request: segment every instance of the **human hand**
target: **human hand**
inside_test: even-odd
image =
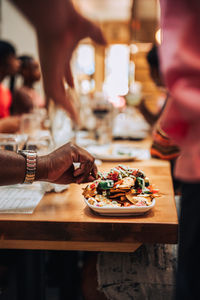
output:
[[[49,155],[38,157],[37,162],[36,180],[48,181],[49,182],[61,184],[78,183],[87,182],[92,181],[96,179],[97,172],[97,168],[94,162],[94,158],[85,150],[71,143],[67,143],[61,147],[49,154]],[[76,169],[75,168],[73,163],[80,163],[80,167]]]
[[[15,133],[19,130],[20,126],[20,117],[18,116],[11,116],[1,119],[0,120],[0,133]]]
[[[43,75],[44,87],[47,97],[51,98],[58,104],[64,107],[69,113],[72,119],[77,123],[78,117],[78,113],[73,104],[66,93],[64,85],[64,79],[70,87],[74,86],[70,65],[71,58],[74,50],[80,40],[86,37],[89,37],[96,42],[100,44],[105,44],[105,41],[99,28],[94,24],[86,19],[74,10],[73,6],[68,1],[68,9],[72,13],[68,12],[68,17],[63,25],[62,31],[58,32],[58,34],[49,34],[44,36],[43,32],[38,31],[38,41],[41,67]],[[59,19],[55,16],[53,24]]]
[[[44,89],[48,98],[52,99],[66,109],[69,113],[72,119],[77,123],[78,117],[78,112],[70,100],[69,102],[65,91],[64,80],[68,83],[70,87],[74,86],[70,65],[70,61],[74,50],[80,40],[89,36],[94,42],[105,46],[105,41],[101,31],[98,26],[97,26],[82,16],[76,11],[70,0],[43,0],[28,1],[24,0],[13,0],[13,1],[29,19],[36,29],[37,36],[41,68],[43,76]]]

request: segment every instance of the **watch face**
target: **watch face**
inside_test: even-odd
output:
[[[31,149],[27,149],[29,150],[24,150],[24,152],[29,153],[35,153],[35,151]]]
[[[25,155],[33,153],[35,154],[37,152],[34,150],[19,150],[18,153],[23,155],[24,154]]]

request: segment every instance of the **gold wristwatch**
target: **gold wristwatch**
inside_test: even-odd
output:
[[[18,153],[24,157],[25,157],[26,161],[26,172],[25,176],[24,183],[29,184],[33,183],[33,182],[35,178],[36,171],[37,157],[37,152],[32,150],[19,150]]]

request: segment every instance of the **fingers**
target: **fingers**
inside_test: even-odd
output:
[[[62,174],[54,183],[63,184],[77,183],[76,182],[77,180],[78,179],[73,176],[74,169],[74,166],[73,165],[63,173]]]
[[[62,77],[62,73],[55,74],[53,75],[52,73],[46,75],[46,69],[44,69],[44,84],[45,90],[47,97],[51,99],[56,103],[63,107],[68,113],[70,117],[75,123],[75,124],[79,124],[79,113],[76,108],[74,104],[71,100],[69,95],[66,91],[64,84],[64,74]],[[65,75],[70,86],[74,85],[70,67],[68,67],[65,71]]]
[[[96,164],[94,164],[92,169],[91,172],[91,176],[92,176],[96,179],[97,179],[97,175],[98,171]]]
[[[91,175],[90,175],[86,177],[84,176],[80,176],[73,179],[75,179],[75,183],[79,184],[84,183],[91,182],[95,180],[96,178]]]
[[[47,97],[51,99],[56,103],[62,106],[69,114],[72,120],[73,119],[76,123],[78,119],[78,114],[72,104],[68,100],[65,89],[64,84],[64,79],[65,75],[70,86],[73,86],[73,80],[70,68],[70,61],[71,53],[72,52],[68,53],[68,46],[66,41],[65,36],[61,39],[56,39],[53,37],[47,41],[38,37],[38,41],[40,58],[41,68],[43,76],[43,81],[45,92]],[[67,63],[67,68],[65,67]]]
[[[95,42],[103,46],[105,46],[107,43],[100,28],[95,25],[91,23],[89,30],[89,34],[88,36]]]
[[[81,163],[79,168],[77,168],[74,172],[74,176],[77,177],[81,175],[84,175],[86,177],[90,174],[93,168],[93,161],[91,161],[87,160],[87,161]]]
[[[68,169],[61,175],[60,180],[68,181],[67,182],[67,183],[74,182],[79,184],[80,183],[92,181],[96,180],[97,172],[97,166],[95,165],[93,156],[85,150],[81,148],[76,145],[68,143],[60,149],[65,149],[65,146],[66,147],[68,155],[71,154],[71,162],[73,166],[73,168]]]
[[[67,82],[69,86],[73,88],[74,86],[74,82],[72,74],[70,65],[70,61],[67,61],[67,63],[65,71],[65,76],[66,82]]]
[[[64,83],[63,82],[58,84],[55,83],[54,86],[52,86],[51,90],[48,91],[48,97],[52,99],[55,103],[59,104],[68,112],[69,116],[73,121],[75,124],[79,124],[79,113],[69,95],[66,91],[64,87]],[[47,84],[48,86],[48,81]],[[72,81],[71,84],[72,86]],[[72,80],[73,82],[73,79]]]
[[[86,38],[84,37],[89,37],[95,42],[101,45],[104,45],[104,47],[107,43],[100,28],[95,24],[83,17],[79,15],[79,22],[80,26],[79,31],[79,39]]]
[[[97,167],[94,162],[94,158],[90,153],[83,149],[77,146],[73,145],[73,146],[75,150],[75,154],[72,156],[73,162],[79,162],[80,164],[79,168],[77,168],[74,172],[74,177],[77,177],[78,183],[81,182],[85,181],[85,179],[90,177],[94,179],[92,180],[95,180],[97,175]]]
[[[93,156],[85,150],[81,148],[76,145],[68,143],[49,154],[48,156],[49,158],[47,166],[48,166],[48,176],[44,177],[50,182],[62,184],[77,183],[82,183],[96,180],[97,172],[97,166],[95,165]]]
[[[75,177],[73,175],[74,168],[70,168],[60,176],[61,177],[56,180],[56,183],[61,184],[66,184],[77,183],[77,184],[90,182],[95,180],[97,178],[90,174],[87,176],[85,176],[85,174]]]
[[[94,163],[91,169],[90,174],[89,172],[88,174],[89,170],[88,171],[84,170],[84,173],[81,173],[81,169],[82,168],[78,169],[77,168],[76,177],[74,174],[74,176],[76,179],[76,183],[80,184],[81,183],[88,182],[96,180],[97,170],[97,168],[95,164]],[[84,168],[86,166],[83,166],[83,170]],[[80,173],[80,175],[77,175],[78,174]]]

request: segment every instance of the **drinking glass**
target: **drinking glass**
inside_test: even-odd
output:
[[[17,135],[13,134],[0,134],[0,150],[6,150],[13,151],[17,152],[18,148],[18,144]]]
[[[37,133],[41,128],[41,119],[39,115],[35,113],[30,113],[28,114],[23,114],[21,118],[20,131],[23,134],[28,134],[30,136],[35,136]]]
[[[113,107],[111,103],[107,100],[103,93],[96,93],[93,100],[92,105],[92,111],[96,121],[95,132],[94,131],[96,142],[100,145],[107,144],[111,143],[112,139],[112,135],[113,115]]]
[[[35,150],[40,155],[45,155],[49,153],[53,150],[53,141],[50,132],[46,130],[42,130],[37,132],[37,135],[33,136],[28,138],[28,140],[26,144],[26,149],[29,150]]]

